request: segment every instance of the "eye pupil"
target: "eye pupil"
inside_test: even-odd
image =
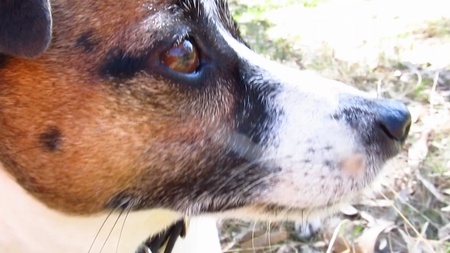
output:
[[[194,46],[190,41],[186,39],[179,44],[174,46],[164,53],[161,58],[161,62],[172,70],[183,73],[191,73],[193,72],[198,68],[199,60],[197,52]]]

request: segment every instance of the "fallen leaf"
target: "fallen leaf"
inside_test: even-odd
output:
[[[366,228],[358,239],[356,244],[359,248],[363,250],[364,253],[373,253],[375,252],[375,248],[378,236],[385,230],[395,225],[391,222],[385,221],[383,221],[369,228]]]
[[[247,241],[241,242],[240,245],[242,249],[249,249],[260,248],[265,246],[269,247],[272,245],[277,244],[288,239],[289,237],[289,233],[283,229],[283,230],[278,231],[270,233],[269,235],[265,233],[265,234],[259,236],[251,239]]]
[[[345,204],[340,206],[340,211],[344,214],[348,216],[356,216],[359,212],[356,208],[349,204]]]
[[[394,202],[395,201],[383,199],[364,199],[357,203],[365,206],[374,207],[389,207],[393,206]]]

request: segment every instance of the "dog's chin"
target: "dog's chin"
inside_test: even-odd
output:
[[[354,192],[342,197],[334,202],[330,203],[313,205],[306,207],[290,206],[271,203],[251,204],[218,213],[214,213],[214,216],[218,216],[221,218],[242,219],[251,220],[274,221],[284,221],[288,220],[297,221],[302,221],[319,220],[333,215],[339,212],[341,208],[359,199],[360,197],[370,193],[379,191],[381,186],[381,180],[385,175],[387,171],[383,170],[365,187],[359,191]]]
[[[324,206],[318,206],[310,208],[300,208],[269,204],[267,205],[257,205],[247,206],[242,208],[231,210],[217,214],[218,218],[234,219],[255,220],[272,221],[270,222],[292,220],[298,221],[302,221],[315,220],[330,216],[338,212],[341,205],[349,202],[345,201],[337,203]]]

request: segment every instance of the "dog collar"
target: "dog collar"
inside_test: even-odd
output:
[[[138,253],[171,253],[177,240],[179,237],[184,238],[186,235],[188,223],[184,219],[175,223],[162,232],[156,235],[151,237],[145,242],[145,246],[143,250],[138,251]]]

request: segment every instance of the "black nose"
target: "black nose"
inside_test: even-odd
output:
[[[381,99],[377,101],[379,106],[378,115],[378,121],[380,125],[383,130],[389,137],[398,141],[403,144],[405,140],[408,135],[411,124],[411,116],[409,111],[404,103],[394,100]]]

